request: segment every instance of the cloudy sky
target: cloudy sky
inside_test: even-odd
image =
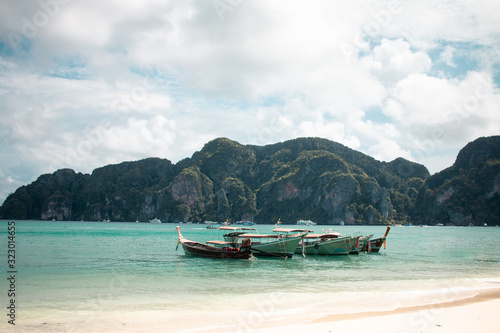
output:
[[[33,181],[41,174],[65,168],[87,173],[99,166],[156,156],[176,162],[201,149],[204,143],[218,137],[227,137],[241,143],[262,145],[305,136],[321,137],[336,141],[384,161],[390,161],[399,156],[424,164],[432,174],[452,165],[460,148],[478,137],[500,134],[500,2],[487,0],[358,1],[224,0],[175,1],[1,0],[0,10],[0,202],[18,187]]]

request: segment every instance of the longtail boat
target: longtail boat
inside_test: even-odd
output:
[[[285,258],[291,258],[295,252],[297,246],[304,236],[310,230],[298,229],[291,229],[277,228],[272,231],[276,234],[258,234],[254,228],[234,227],[220,227],[219,230],[231,232],[224,235],[224,241],[208,241],[207,244],[212,244],[216,246],[239,246],[244,239],[250,239],[251,243],[251,247],[255,256],[273,256]]]
[[[218,258],[241,259],[249,259],[252,254],[252,250],[250,246],[249,241],[243,242],[240,247],[232,246],[227,245],[219,247],[209,245],[185,239],[182,235],[179,227],[177,226],[176,228],[179,236],[178,245],[181,243],[186,254],[188,254],[203,257]]]
[[[371,253],[371,252],[378,253],[380,249],[384,244],[386,241],[386,239],[391,227],[387,225],[386,231],[383,237],[374,239],[369,239],[369,240],[365,242],[361,248],[361,251]]]
[[[351,248],[350,254],[359,254],[360,252],[371,253],[378,253],[381,247],[385,244],[387,236],[390,230],[390,226],[387,226],[386,232],[383,237],[379,238],[372,239],[373,234],[359,237],[359,246]]]
[[[315,234],[307,234],[302,242],[297,247],[295,251],[296,254],[304,253],[308,255],[348,255],[356,242],[357,237],[349,236],[342,236],[340,233],[334,232],[329,233]]]
[[[363,235],[359,234],[358,236],[357,234],[357,239],[355,245],[353,245],[349,252],[349,254],[359,254],[364,246],[368,243],[373,236],[373,234],[367,235]]]

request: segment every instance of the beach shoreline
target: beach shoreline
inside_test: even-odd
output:
[[[481,291],[476,295],[468,298],[454,300],[446,302],[423,305],[402,307],[393,310],[385,311],[369,311],[357,313],[333,314],[313,321],[310,323],[320,323],[336,321],[341,321],[365,318],[376,316],[384,316],[405,313],[426,310],[435,310],[439,308],[449,308],[457,306],[465,306],[476,303],[494,300],[500,300],[500,288],[496,289]]]
[[[334,333],[350,332],[354,330],[383,329],[384,333],[399,332],[464,332],[479,330],[483,333],[500,332],[500,322],[497,317],[500,306],[500,288],[477,290],[473,296],[431,304],[412,306],[403,306],[386,310],[363,311],[356,313],[337,313],[326,307],[325,312],[332,311],[332,314],[322,315],[310,313],[304,308],[300,309],[303,313],[286,311],[275,316],[267,315],[263,312],[258,313],[249,309],[243,313],[239,320],[230,313],[212,312],[212,318],[193,312],[182,311],[176,314],[171,313],[167,315],[166,310],[144,311],[112,311],[99,314],[88,312],[85,316],[83,312],[78,320],[74,321],[69,318],[47,317],[42,322],[39,318],[20,318],[19,324],[13,332],[67,332],[114,332],[118,330],[125,332],[151,332],[155,331],[176,332],[251,333],[292,333],[297,332]],[[198,325],[193,326],[192,318],[198,318]],[[86,316],[88,320],[81,320]]]
[[[392,310],[378,311],[367,311],[355,313],[343,313],[327,315],[317,319],[299,324],[282,326],[278,325],[274,326],[271,325],[256,329],[220,331],[226,333],[241,333],[245,332],[260,333],[282,332],[291,333],[297,332],[339,333],[370,329],[379,329],[385,332],[468,332],[472,330],[484,333],[500,332],[500,322],[498,318],[498,310],[500,310],[500,288],[479,291],[476,295],[471,297],[438,303],[414,306],[400,307]]]

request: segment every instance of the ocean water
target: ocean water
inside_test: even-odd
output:
[[[473,296],[483,289],[500,287],[500,227],[393,227],[388,236],[387,247],[376,254],[322,257],[296,255],[290,259],[260,257],[253,260],[231,260],[200,258],[185,255],[181,245],[176,251],[177,235],[174,224],[16,221],[15,249],[16,253],[16,328],[7,323],[8,317],[3,315],[0,331],[75,332],[135,331],[188,332],[230,331],[249,332],[267,325],[302,323],[331,314],[393,309],[398,307],[444,302]],[[204,224],[179,224],[185,238],[202,242],[221,238],[222,232],[206,229]],[[0,223],[0,245],[3,253],[1,290],[2,304],[9,288],[7,260],[7,220]],[[346,234],[360,232],[381,237],[385,231],[384,226],[332,226],[336,231]],[[257,229],[262,233],[270,232],[275,226],[258,224]],[[313,226],[313,230],[319,232],[331,226]]]

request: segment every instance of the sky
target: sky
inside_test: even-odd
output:
[[[425,165],[432,174],[451,166],[461,148],[478,137],[500,135],[500,2],[487,0],[356,1],[288,0],[142,0],[85,0],[0,0],[0,202],[19,187],[30,183],[43,174],[67,167],[86,174],[101,166],[151,157],[161,157],[176,162],[191,155],[212,139],[225,136],[242,144],[264,145],[301,137],[320,137],[335,141],[385,162],[400,157]]]

